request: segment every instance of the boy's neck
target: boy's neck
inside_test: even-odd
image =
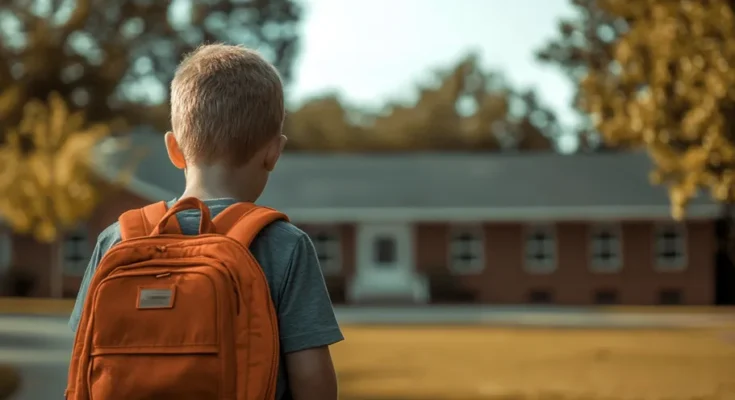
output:
[[[255,202],[258,196],[254,191],[250,189],[248,183],[241,183],[233,182],[226,178],[225,174],[215,168],[211,169],[190,168],[185,171],[186,181],[186,186],[181,198],[190,197],[194,197],[203,200],[230,198],[240,202]],[[229,189],[230,188],[237,188],[237,190]]]

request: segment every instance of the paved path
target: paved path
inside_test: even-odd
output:
[[[20,392],[10,400],[62,400],[66,383],[66,376],[73,336],[67,326],[65,320],[59,318],[39,317],[0,317],[0,363],[12,365],[19,369],[23,380]]]
[[[340,322],[354,324],[475,324],[493,326],[514,326],[576,328],[681,328],[727,326],[735,326],[735,313],[715,312],[708,313],[676,312],[659,313],[626,311],[601,311],[595,308],[541,307],[519,307],[513,306],[503,307],[433,306],[431,307],[411,307],[391,308],[379,307],[337,308],[337,315]]]
[[[407,308],[376,308],[340,309],[336,312],[341,322],[352,324],[454,324],[452,323],[491,325],[578,327],[655,328],[699,327],[721,325],[735,326],[735,316],[726,313],[708,314],[646,314],[627,312],[598,312],[582,309],[552,309],[459,307]],[[73,335],[68,328],[66,319],[57,317],[9,316],[0,316],[0,364],[11,364],[19,369],[23,377],[22,390],[11,400],[51,400],[62,399]]]

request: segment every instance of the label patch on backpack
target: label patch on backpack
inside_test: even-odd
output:
[[[137,309],[156,309],[173,308],[174,301],[175,287],[173,286],[163,288],[161,287],[138,287]]]

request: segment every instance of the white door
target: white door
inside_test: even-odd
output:
[[[391,280],[410,276],[413,271],[413,230],[411,224],[393,223],[378,224],[374,223],[358,225],[357,258],[358,274],[365,278],[374,278],[380,280]]]

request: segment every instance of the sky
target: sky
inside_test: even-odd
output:
[[[451,66],[464,55],[474,51],[480,55],[484,65],[491,69],[501,71],[515,87],[536,89],[544,101],[557,111],[563,124],[568,126],[574,122],[574,115],[569,106],[573,92],[571,84],[558,69],[537,63],[533,53],[555,34],[560,17],[573,15],[569,0],[304,0],[306,15],[303,22],[301,50],[291,91],[292,100],[298,101],[323,92],[337,91],[348,101],[365,106],[380,106],[392,99],[411,100],[415,94],[415,85],[428,77],[433,69]]]

